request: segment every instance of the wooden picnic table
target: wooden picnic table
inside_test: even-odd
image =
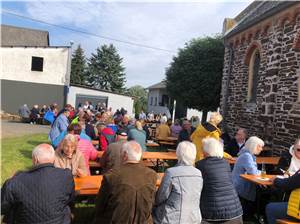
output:
[[[158,141],[175,142],[177,142],[178,138],[177,137],[173,137],[169,136],[170,137],[162,138],[157,138]]]
[[[89,176],[81,177],[74,178],[75,186],[75,190],[77,194],[82,195],[97,195],[100,188],[103,177],[102,175],[97,175],[93,176]],[[156,184],[157,187],[159,187],[163,176],[164,176],[164,173],[158,173],[158,178]]]
[[[177,160],[176,153],[177,152],[143,152],[142,159],[155,159],[158,165],[159,160]],[[98,168],[102,166],[96,161],[89,161],[89,166],[93,168]],[[103,151],[102,153],[104,153]]]
[[[261,175],[245,174],[241,174],[240,176],[244,179],[253,183],[259,185],[271,186],[273,183],[269,180],[272,178],[277,176],[275,175],[266,175],[266,178],[262,178]]]
[[[256,163],[259,164],[266,164],[277,165],[279,161],[280,157],[256,157]],[[233,159],[227,159],[227,160],[230,164],[234,164],[236,162],[237,158],[238,157],[233,157]]]
[[[147,142],[145,145],[148,147],[159,147],[160,145],[158,143],[154,142]]]

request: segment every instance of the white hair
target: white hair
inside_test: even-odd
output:
[[[214,138],[204,138],[202,141],[203,145],[203,149],[208,155],[212,157],[223,158],[224,154],[224,151],[222,143]]]
[[[245,143],[245,146],[244,147],[252,154],[254,154],[254,150],[256,149],[257,145],[260,145],[262,148],[264,145],[264,141],[261,139],[255,136],[250,137]]]
[[[139,162],[141,160],[142,154],[142,149],[140,145],[135,141],[131,141],[124,143],[122,147],[122,154],[126,153],[128,158],[127,161],[128,162]]]
[[[40,144],[33,149],[32,154],[32,158],[33,158],[39,163],[53,162],[55,158],[55,153],[54,149],[51,145],[47,144]]]
[[[185,165],[193,165],[195,161],[196,155],[196,146],[192,143],[188,141],[184,141],[178,144],[176,151],[176,155],[179,163],[183,163]]]

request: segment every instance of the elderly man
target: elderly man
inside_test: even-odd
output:
[[[119,169],[115,169],[103,176],[102,186],[98,194],[97,199],[95,212],[96,214],[94,223],[100,224],[113,223],[137,223],[135,224],[144,223],[142,224],[152,223],[151,212],[155,196],[157,176],[155,172],[152,170],[143,166],[140,162],[142,154],[141,146],[136,141],[129,141],[122,146],[122,158],[123,164]]]
[[[228,145],[225,150],[225,152],[229,153],[231,156],[236,157],[241,149],[244,147],[246,141],[247,135],[247,133],[245,129],[243,128],[239,128],[236,133],[234,138],[232,139]]]
[[[47,144],[42,144],[35,147],[32,153],[33,168],[29,171],[21,172],[6,181],[1,190],[1,212],[4,216],[4,223],[21,223],[28,224],[37,223],[66,224],[71,222],[71,213],[68,205],[74,200],[74,184],[73,177],[70,170],[55,168],[53,164],[55,157],[55,153],[53,147]]]
[[[183,141],[191,141],[191,135],[195,130],[195,129],[188,120],[184,120],[182,125],[182,129],[179,134],[178,139],[177,145],[178,144]]]

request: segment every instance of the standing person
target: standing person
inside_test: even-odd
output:
[[[129,141],[122,146],[122,152],[121,156],[123,164],[119,169],[114,169],[103,176],[101,187],[96,200],[95,217],[94,223],[97,224],[124,223],[148,224],[152,223],[151,212],[155,196],[157,175],[154,171],[144,166],[140,162],[142,155],[142,150],[139,144],[134,141]]]
[[[27,105],[28,104],[24,104],[24,105],[20,107],[18,111],[19,115],[22,119],[22,122],[27,123],[31,122],[30,121],[30,111]]]
[[[71,170],[55,168],[53,165],[55,157],[55,153],[53,147],[47,144],[40,144],[33,149],[32,156],[32,160],[33,166],[31,170],[18,173],[5,182],[1,190],[1,214],[4,215],[4,223],[22,223],[27,224],[36,223],[67,224],[71,223],[71,214],[69,205],[72,203],[75,197],[74,182]]]
[[[171,132],[171,136],[174,137],[178,138],[179,134],[182,129],[182,127],[181,127],[178,119],[175,119],[174,124],[172,124],[170,128]]]
[[[143,110],[142,110],[139,115],[139,120],[145,120],[146,119],[146,115]]]
[[[217,140],[213,138],[205,138],[203,140],[204,160],[199,160],[196,164],[196,168],[200,170],[202,174],[203,178],[203,187],[201,197],[200,205],[202,217],[203,219],[202,224],[215,223],[219,223],[234,224],[243,223],[242,217],[243,211],[239,200],[238,195],[233,184],[231,174],[231,169],[228,162],[223,159],[223,147],[221,143]]]
[[[54,121],[52,125],[50,130],[49,137],[52,143],[58,136],[59,136],[61,132],[65,131],[69,125],[69,121],[68,119],[69,115],[69,111],[67,109],[63,109],[61,112],[61,113]]]
[[[256,155],[259,155],[263,149],[264,143],[261,139],[255,136],[252,136],[246,141],[245,146],[240,152],[233,169],[232,173],[233,183],[238,194],[242,205],[244,216],[247,219],[253,217],[255,209],[256,191],[256,186],[255,184],[245,180],[239,176],[242,174],[252,174],[257,175],[261,173],[261,172],[257,167],[256,159]]]
[[[130,129],[128,135],[128,140],[134,140],[139,143],[142,148],[143,151],[146,151],[147,147],[146,146],[146,133],[143,129],[142,125],[140,121],[136,121],[135,123],[135,127]]]
[[[211,113],[211,114],[209,122],[207,122],[203,124],[198,126],[191,136],[191,138],[192,142],[196,145],[197,151],[196,161],[203,159],[203,155],[202,140],[207,137],[212,137],[218,140],[219,140],[221,134],[221,130],[217,127],[218,125],[222,120],[223,119],[221,114],[217,112],[216,112]]]
[[[236,133],[234,138],[231,140],[227,146],[225,151],[231,155],[231,156],[236,157],[240,151],[244,146],[246,141],[247,135],[247,133],[245,129],[243,128],[239,128]]]
[[[191,137],[192,133],[196,130],[195,129],[188,120],[184,120],[182,125],[182,129],[179,134],[177,144],[183,141],[190,141],[191,143]]]
[[[153,211],[153,219],[155,224],[179,224],[183,223],[192,224],[201,224],[200,200],[203,183],[201,172],[193,166],[195,161],[196,153],[196,149],[194,144],[190,142],[184,141],[179,144],[176,150],[176,155],[178,159],[178,163],[177,166],[167,169],[163,178],[157,194]]]

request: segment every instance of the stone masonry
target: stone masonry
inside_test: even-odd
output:
[[[224,127],[232,137],[237,127],[243,127],[247,129],[250,136],[255,135],[262,138],[268,146],[272,148],[274,154],[279,154],[281,150],[286,149],[292,145],[296,138],[300,138],[300,26],[300,4],[298,3],[262,20],[251,26],[229,37],[225,35],[225,49],[224,64],[221,97],[221,112],[224,116]],[[260,59],[260,68],[258,74],[257,96],[255,103],[247,102],[248,85],[249,77],[249,61],[252,53],[255,49],[259,49]]]

